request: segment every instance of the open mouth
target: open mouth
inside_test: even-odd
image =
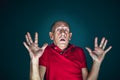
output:
[[[60,41],[65,41],[65,39],[60,39]]]

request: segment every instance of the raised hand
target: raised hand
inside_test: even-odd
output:
[[[99,62],[97,63],[101,63],[103,60],[106,54],[112,47],[113,46],[109,46],[106,50],[105,48],[107,44],[108,40],[107,40],[103,37],[101,41],[100,45],[98,45],[98,38],[96,36],[94,43],[94,48],[93,52],[90,48],[86,47],[86,48],[93,60]]]
[[[38,33],[36,31],[35,36],[35,38],[34,43],[29,32],[27,32],[26,36],[25,34],[26,42],[23,42],[24,46],[26,47],[29,53],[31,59],[37,59],[38,61],[39,57],[41,57],[43,53],[45,48],[46,48],[48,44],[44,44],[41,48],[38,46]]]

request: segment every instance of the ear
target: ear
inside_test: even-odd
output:
[[[72,33],[70,33],[69,39],[70,41],[72,37]]]
[[[53,33],[51,32],[49,32],[50,39],[53,40]]]

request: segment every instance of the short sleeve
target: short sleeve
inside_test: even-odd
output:
[[[39,59],[39,65],[46,66],[47,66],[48,61],[47,56],[48,58],[47,53],[47,48],[46,48],[43,54]]]
[[[87,66],[86,57],[83,49],[81,47],[80,49],[80,56],[81,68],[86,68]]]

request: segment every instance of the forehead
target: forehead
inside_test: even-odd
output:
[[[54,29],[61,27],[68,28],[69,30],[69,26],[68,23],[61,21],[57,22],[56,22],[53,27],[52,30],[56,30]]]

